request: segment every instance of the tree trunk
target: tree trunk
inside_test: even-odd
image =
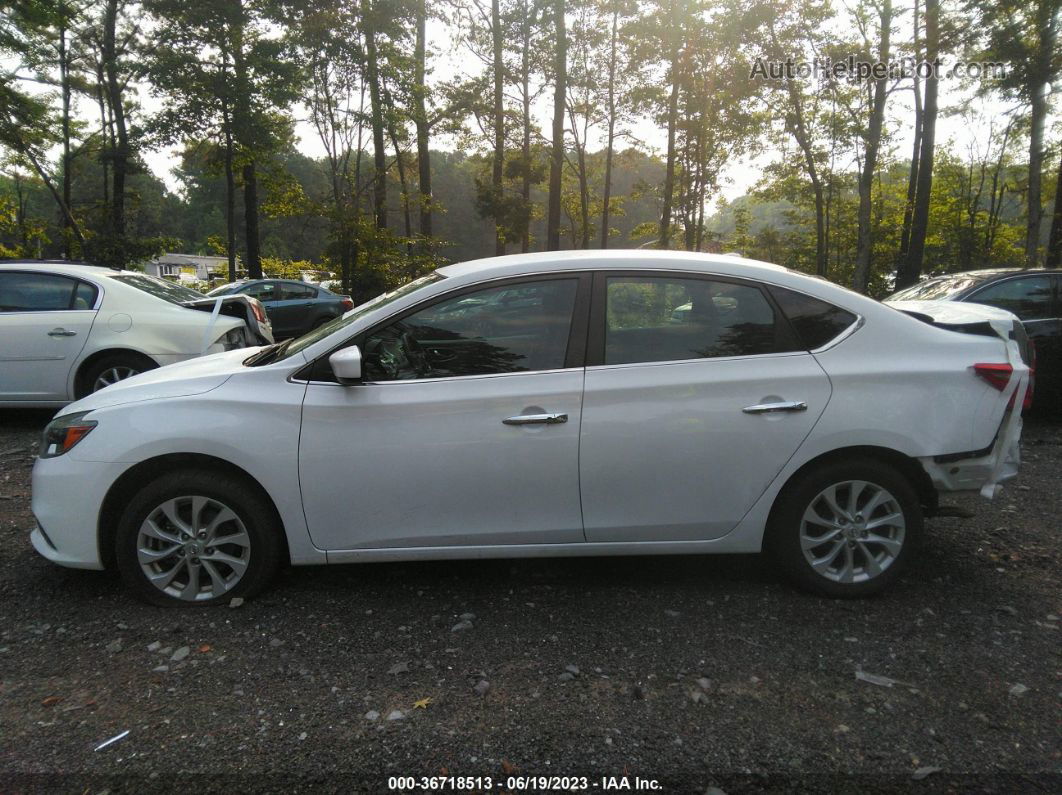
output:
[[[58,64],[59,68],[62,105],[61,129],[62,135],[62,191],[63,199],[67,207],[71,207],[71,188],[72,184],[71,165],[71,129],[70,125],[71,97],[69,52],[67,40],[67,7],[65,3],[60,3],[59,10],[60,15],[59,22]],[[72,259],[70,226],[64,215],[62,219],[63,227],[63,252],[65,258]]]
[[[1058,268],[1062,263],[1062,146],[1059,146],[1059,158],[1058,171],[1051,226],[1047,254],[1045,261],[1045,268]]]
[[[122,88],[118,72],[116,34],[118,7],[118,0],[107,0],[104,17],[103,46],[102,56],[107,80],[107,96],[117,135],[117,143],[112,156],[112,204],[110,218],[111,233],[117,238],[125,237],[125,217],[124,213],[125,185],[129,152],[129,142],[122,93]]]
[[[254,160],[243,166],[242,173],[244,188],[245,222],[246,238],[246,248],[247,260],[245,265],[249,279],[259,279],[263,278],[260,256],[259,243],[259,219],[256,168]]]
[[[607,109],[608,115],[602,213],[600,247],[604,249],[608,247],[610,212],[611,183],[616,115],[615,88],[615,76],[617,61],[617,41],[619,8],[618,0],[613,0],[611,32],[608,70]]]
[[[502,216],[504,150],[505,144],[504,111],[503,100],[504,70],[502,46],[503,42],[502,35],[499,0],[492,0],[491,21],[493,48],[493,100],[494,122],[494,154],[492,166],[492,185],[495,231],[495,255],[504,255],[506,247],[504,228],[499,221]]]
[[[553,0],[556,34],[554,67],[555,75],[555,83],[551,162],[549,181],[549,193],[547,219],[547,234],[546,249],[551,251],[560,249],[561,182],[564,154],[564,126],[566,91],[566,51],[565,0]]]
[[[885,78],[874,82],[871,106],[871,111],[865,141],[864,161],[858,180],[859,204],[857,218],[857,246],[852,287],[858,292],[866,294],[869,284],[872,250],[872,192],[887,96]],[[892,18],[892,0],[884,0],[880,12],[880,44],[877,61],[888,64],[890,55],[890,38]]]
[[[1052,59],[1056,57],[1055,49],[1057,33],[1055,23],[1056,3],[1049,0],[1039,0],[1036,13],[1038,42],[1035,63],[1030,65],[1034,83],[1029,88],[1031,104],[1028,191],[1028,215],[1025,250],[1026,267],[1036,267],[1038,261],[1040,230],[1042,218],[1042,197],[1043,139],[1045,123],[1048,112],[1048,92],[1051,88],[1050,80]]]
[[[827,270],[827,253],[825,222],[825,206],[822,181],[815,160],[814,152],[805,120],[803,102],[798,89],[791,81],[786,81],[790,100],[793,110],[793,132],[804,158],[805,167],[814,192],[816,223],[816,274],[825,277]]]
[[[373,190],[375,223],[377,230],[387,229],[386,184],[386,156],[383,113],[376,41],[376,29],[373,17],[377,10],[374,4],[368,11],[364,18],[367,62],[367,76],[369,85],[374,154]]]
[[[934,72],[926,78],[924,108],[922,113],[921,148],[918,166],[916,192],[912,216],[910,241],[902,279],[898,277],[896,286],[900,288],[915,284],[918,280],[922,271],[925,240],[927,233],[932,179],[937,111],[938,79]],[[926,0],[926,61],[932,63],[937,59],[939,46],[939,0]]]
[[[429,239],[432,235],[432,198],[430,156],[430,132],[426,110],[426,84],[425,80],[426,60],[426,0],[418,0],[416,10],[415,81],[413,94],[414,106],[414,120],[417,138],[419,209],[420,222],[419,227],[421,236]]]
[[[54,198],[63,217],[68,223],[78,243],[84,245],[84,237],[79,225],[72,215],[69,207],[65,202],[53,181],[43,167],[31,148],[19,137],[13,142],[15,150],[24,155]]]
[[[914,283],[905,273],[910,245],[911,224],[917,188],[918,172],[921,147],[922,123],[922,109],[923,105],[918,73],[913,74],[914,118],[914,132],[908,182],[901,232],[901,238],[897,261],[896,287],[901,288]],[[919,44],[920,25],[919,12],[919,1],[915,0],[913,15],[913,41],[915,62],[919,63],[923,60]]]
[[[234,166],[234,149],[231,125],[231,119],[227,103],[223,101],[224,157],[224,165],[226,192],[225,201],[226,239],[226,252],[228,264],[228,281],[233,282],[237,279],[236,258],[235,187]]]
[[[521,31],[522,35],[521,69],[522,103],[522,127],[523,133],[521,154],[523,162],[523,169],[521,189],[522,204],[521,221],[521,252],[526,253],[530,250],[531,186],[531,112],[530,76],[531,70],[530,59],[532,19],[532,10],[526,0],[522,5],[523,19]]]
[[[1028,215],[1025,248],[1025,266],[1031,268],[1037,267],[1038,258],[1039,236],[1042,216],[1041,199],[1041,176],[1043,165],[1043,139],[1047,107],[1047,102],[1043,92],[1047,86],[1034,87],[1031,105],[1028,189]]]
[[[672,83],[668,106],[667,129],[667,152],[665,178],[663,192],[663,202],[659,236],[659,248],[668,249],[670,240],[672,203],[674,190],[676,132],[679,89],[678,62],[679,58],[679,51],[676,45],[671,55],[671,79]],[[675,30],[674,35],[678,36]]]

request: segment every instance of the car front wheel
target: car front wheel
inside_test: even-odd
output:
[[[789,486],[782,494],[772,513],[765,538],[765,548],[788,578],[804,590],[830,597],[862,597],[880,592],[902,573],[921,535],[923,520],[918,497],[908,480],[894,468],[882,462],[869,460],[837,461],[814,469]]]
[[[251,596],[266,585],[278,567],[282,553],[281,530],[265,496],[251,484],[229,474],[189,470],[165,475],[151,482],[134,497],[121,518],[116,539],[117,564],[124,580],[145,600],[161,606],[206,605],[226,603],[233,598]]]

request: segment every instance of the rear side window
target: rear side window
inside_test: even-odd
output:
[[[281,291],[280,300],[307,300],[317,298],[317,291],[311,286],[292,283],[281,283]]]
[[[714,280],[671,277],[608,277],[606,289],[605,365],[756,355],[792,350],[770,303],[758,287]]]
[[[1046,276],[1030,276],[1032,277],[1014,278],[989,285],[970,296],[966,300],[973,303],[980,303],[1010,311],[1023,320],[1032,320],[1045,319],[1053,316],[1053,299],[1050,279]]]
[[[800,293],[770,285],[769,290],[787,318],[806,350],[814,350],[825,345],[858,320],[856,315],[822,300]]]
[[[9,312],[53,311],[74,309],[74,296],[79,284],[75,279],[44,273],[9,272],[0,274],[0,311]],[[95,299],[93,287],[93,301],[85,308],[90,308]]]

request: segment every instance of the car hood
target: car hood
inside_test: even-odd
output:
[[[244,368],[241,363],[260,348],[242,348],[234,350],[188,360],[152,370],[118,382],[69,405],[60,413],[65,414],[95,410],[129,403],[201,394],[221,386],[230,376]]]
[[[905,300],[895,301],[885,300],[886,305],[909,314],[923,315],[931,319],[934,324],[949,326],[959,326],[985,322],[995,320],[1012,321],[1017,317],[1009,311],[981,304],[943,300]]]

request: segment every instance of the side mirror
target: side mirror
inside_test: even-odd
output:
[[[332,354],[328,359],[333,372],[340,384],[351,385],[360,383],[362,379],[362,355],[357,345],[351,345]]]

